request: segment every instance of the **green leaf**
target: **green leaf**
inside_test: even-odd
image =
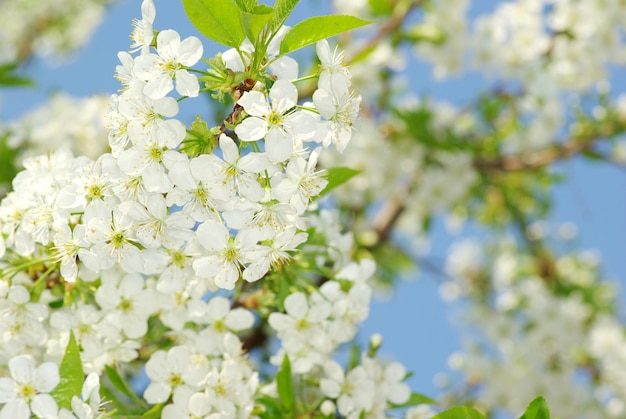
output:
[[[0,186],[4,186],[6,190],[11,190],[10,184],[19,171],[18,167],[16,165],[18,153],[19,149],[10,147],[8,143],[8,132],[3,135],[0,135]]]
[[[210,39],[222,44],[233,47],[238,48],[246,38],[240,18],[240,8],[230,0],[183,0],[183,5],[188,17],[195,27],[204,35]]]
[[[436,415],[431,419],[484,419],[484,416],[477,410],[473,408],[469,407],[462,406],[458,406],[447,410]]]
[[[57,403],[60,408],[65,408],[71,410],[71,401],[74,395],[80,397],[84,379],[84,375],[82,367],[82,363],[80,357],[80,352],[73,333],[71,331],[69,341],[59,368],[60,382],[50,394]]]
[[[143,414],[141,416],[142,419],[157,419],[161,418],[161,413],[165,405],[165,403],[160,403],[154,406]]]
[[[386,16],[390,15],[393,11],[393,3],[389,0],[368,0],[368,4],[374,16],[379,16],[383,15]]]
[[[130,398],[143,408],[147,408],[147,405],[132,391],[128,385],[115,369],[105,364],[105,370],[108,377],[110,381],[116,389],[126,396]]]
[[[244,12],[249,12],[253,10],[258,3],[257,0],[234,0],[236,5]]]
[[[17,76],[12,74],[0,74],[0,86],[9,86],[13,87],[18,86],[35,86],[35,83],[31,79],[24,77]]]
[[[324,196],[337,187],[345,183],[353,177],[360,173],[362,171],[353,169],[346,167],[335,167],[327,169],[327,177],[328,183],[326,187],[322,190],[319,196]]]
[[[316,42],[371,23],[370,21],[363,20],[356,17],[344,15],[331,15],[329,16],[317,16],[309,18],[295,25],[285,36],[280,46],[280,55],[285,54],[299,49]]]
[[[519,419],[550,419],[550,414],[549,409],[546,402],[544,398],[538,395],[528,406],[525,412]]]
[[[402,404],[396,405],[395,403],[392,408],[402,408],[424,404],[437,404],[437,402],[429,397],[422,394],[416,393],[412,393],[408,401]]]
[[[19,76],[14,73],[18,67],[18,63],[10,63],[8,64],[0,65],[0,86],[33,86],[36,84],[30,79],[25,77]]]
[[[276,0],[274,7],[274,14],[273,18],[270,23],[270,28],[274,31],[279,29],[286,21],[288,17],[292,12],[296,5],[298,4],[299,0]]]
[[[290,363],[289,357],[285,354],[280,371],[276,374],[277,390],[281,402],[285,409],[285,413],[289,415],[295,411],[295,395]]]
[[[256,42],[260,34],[273,16],[273,8],[266,5],[259,5],[248,12],[241,12],[241,22],[247,37],[256,45]]]

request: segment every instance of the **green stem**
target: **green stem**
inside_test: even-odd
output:
[[[10,278],[13,278],[16,274],[29,267],[32,266],[42,263],[51,262],[55,260],[52,258],[43,258],[41,259],[37,259],[26,262],[8,269],[6,273],[11,273]]]
[[[45,280],[51,273],[55,271],[54,267],[50,267],[49,269],[36,280],[32,287],[32,289],[37,290],[38,288]]]
[[[314,79],[319,77],[319,74],[315,73],[314,73],[307,76],[301,77],[297,79],[293,80],[290,81],[293,83],[295,83],[308,80]]]

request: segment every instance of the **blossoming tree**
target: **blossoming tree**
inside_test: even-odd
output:
[[[408,0],[334,1],[338,14],[310,17],[285,26],[299,0],[276,0],[272,6],[253,0],[182,0],[182,6],[198,34],[183,39],[176,29],[160,27],[154,0],[143,0],[128,45],[123,45],[111,68],[121,88],[106,100],[91,99],[77,104],[63,95],[24,119],[0,125],[6,176],[12,189],[0,204],[0,372],[0,418],[141,418],[476,418],[491,417],[550,418],[550,409],[565,418],[619,418],[626,412],[624,332],[616,314],[616,293],[602,277],[598,261],[565,244],[575,234],[566,226],[553,238],[541,222],[549,215],[552,187],[560,180],[550,168],[557,161],[579,155],[598,161],[613,161],[606,147],[621,148],[615,138],[626,130],[626,108],[609,90],[610,70],[626,60],[623,26],[626,7],[617,0],[594,5],[566,0],[522,0],[505,2],[468,24],[468,1]],[[476,330],[464,351],[449,359],[461,379],[450,380],[439,397],[411,390],[406,382],[410,374],[401,363],[380,359],[381,335],[373,335],[365,348],[354,343],[359,325],[367,318],[373,293],[390,288],[407,265],[432,270],[442,278],[442,295],[458,301],[467,324]],[[35,7],[25,0],[11,0],[0,6],[0,84],[29,84],[20,71],[32,55],[76,49],[83,15],[97,20],[106,2],[49,1]],[[410,48],[420,58],[431,62],[438,79],[463,70],[470,61],[477,71],[498,75],[498,85],[459,109],[437,101],[411,99],[398,87]],[[471,219],[489,230],[489,240],[456,242],[445,267],[434,266],[416,245],[430,236],[432,220],[445,213],[458,223]],[[211,100],[215,115],[198,114],[192,121],[178,119],[181,104],[192,107]],[[203,47],[211,42],[224,48],[217,55],[207,56]],[[81,124],[63,124],[81,114]]]

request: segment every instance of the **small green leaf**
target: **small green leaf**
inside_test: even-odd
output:
[[[473,408],[469,407],[462,406],[458,406],[447,410],[436,415],[431,419],[484,419],[484,416],[477,410]]]
[[[258,3],[257,0],[234,0],[236,5],[244,12],[249,12],[253,10]]]
[[[285,36],[280,46],[280,55],[285,54],[296,50],[316,42],[371,23],[370,21],[363,20],[356,17],[345,15],[331,15],[329,16],[317,16],[309,18],[295,25]]]
[[[31,79],[14,74],[18,68],[18,63],[10,63],[8,64],[0,65],[0,86],[34,86],[35,84]]]
[[[548,406],[544,398],[538,395],[528,406],[525,412],[519,419],[550,419],[550,414]]]
[[[204,35],[210,39],[222,44],[233,47],[238,48],[246,37],[240,19],[240,8],[230,0],[182,0],[187,16],[196,28]]]
[[[285,413],[289,415],[295,411],[295,395],[290,363],[289,357],[285,354],[280,371],[276,374],[277,390],[280,401],[284,407]]]
[[[110,381],[116,389],[122,393],[136,402],[140,406],[147,409],[147,405],[132,391],[128,385],[115,369],[105,364],[105,370],[108,377]]]
[[[80,357],[80,352],[73,333],[71,331],[69,341],[59,368],[60,383],[54,389],[50,394],[55,400],[60,408],[65,408],[71,410],[71,401],[74,395],[80,397],[84,379],[84,375],[82,367],[82,363]]]
[[[345,183],[353,177],[360,173],[361,171],[345,167],[335,167],[327,169],[327,178],[328,182],[327,186],[323,189],[319,195],[320,197],[325,195],[337,187]]]
[[[296,5],[298,4],[299,0],[276,0],[274,7],[274,14],[273,18],[270,23],[270,28],[275,31],[282,27],[286,21],[288,17],[292,12]]]
[[[408,401],[402,404],[397,405],[393,404],[393,408],[402,408],[424,404],[437,404],[437,402],[429,397],[422,394],[416,393],[412,393]]]
[[[251,41],[256,45],[256,42],[260,34],[273,16],[273,8],[266,5],[258,5],[249,12],[241,12],[241,22],[247,37]]]

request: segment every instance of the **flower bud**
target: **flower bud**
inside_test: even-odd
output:
[[[334,403],[330,400],[326,400],[321,404],[320,409],[321,413],[326,416],[330,416],[334,415],[336,411],[336,407]]]

